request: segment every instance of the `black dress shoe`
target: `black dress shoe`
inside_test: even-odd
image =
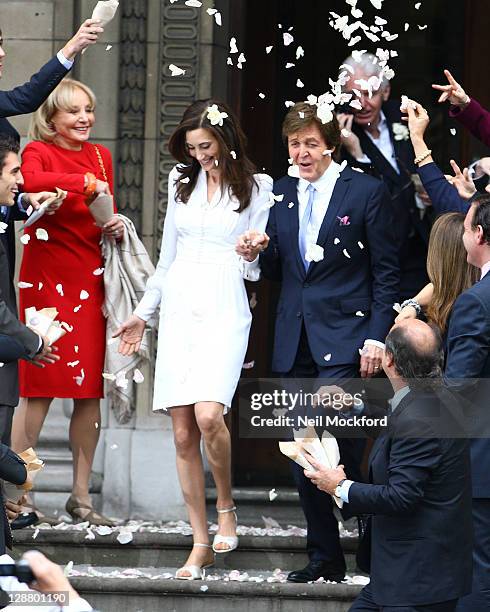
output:
[[[302,583],[313,582],[322,577],[326,580],[337,582],[342,582],[345,577],[345,567],[339,566],[339,564],[328,561],[310,561],[306,567],[302,569],[290,572],[287,578],[288,582]]]
[[[36,512],[26,512],[19,514],[19,516],[11,522],[10,526],[12,530],[16,530],[25,528],[32,525],[39,523],[39,519]]]

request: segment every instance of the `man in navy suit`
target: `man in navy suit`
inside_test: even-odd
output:
[[[336,117],[324,124],[318,117],[316,106],[300,102],[290,109],[283,124],[283,136],[293,163],[290,174],[275,182],[274,193],[279,201],[272,207],[266,232],[271,241],[259,260],[265,277],[282,282],[277,311],[272,369],[283,377],[346,379],[360,376],[367,377],[379,373],[384,339],[393,321],[393,305],[398,299],[399,276],[397,250],[393,233],[393,216],[385,188],[379,180],[338,164],[331,158],[340,143],[340,131]],[[291,464],[307,523],[307,546],[310,562],[308,566],[289,575],[289,581],[304,582],[318,579],[343,580],[345,573],[345,562],[339,539],[338,522],[333,514],[331,498],[311,485],[299,466]],[[364,445],[362,440],[340,440],[342,460],[350,465],[352,477],[360,478],[359,469]],[[266,243],[261,235],[251,239],[252,252],[248,252],[243,240],[238,251],[251,260]]]
[[[374,55],[365,52],[359,62],[352,57],[347,58],[341,66],[350,66],[350,71],[346,71],[348,79],[343,88],[345,92],[353,94],[353,99],[359,102],[363,109],[348,107],[348,112],[337,115],[342,131],[342,155],[352,167],[357,167],[383,181],[389,192],[395,221],[395,229],[400,261],[400,299],[404,300],[412,297],[429,282],[426,271],[427,249],[431,224],[430,219],[431,209],[426,207],[421,197],[416,195],[411,175],[416,173],[415,156],[406,125],[401,119],[400,104],[389,100],[390,84],[385,78],[367,88],[368,79],[378,78],[381,69]],[[355,95],[354,91],[360,92],[361,96]]]
[[[341,499],[352,511],[370,515],[370,584],[365,587],[351,608],[351,612],[451,612],[455,610],[458,598],[471,590],[471,486],[469,445],[461,428],[462,414],[458,401],[441,383],[443,357],[440,335],[420,320],[409,320],[395,326],[386,338],[383,368],[393,388],[388,426],[377,438],[369,457],[369,483],[348,481],[342,466],[332,471],[311,460],[317,471],[306,471],[306,475],[322,490]],[[470,608],[475,612],[484,609]]]
[[[454,305],[449,324],[447,344],[448,348],[445,375],[447,383],[460,391],[465,398],[471,397],[478,411],[476,421],[477,430],[471,442],[473,537],[474,542],[473,563],[473,586],[472,593],[459,601],[458,612],[484,612],[490,610],[490,436],[488,412],[490,367],[490,273],[490,195],[482,195],[475,199],[465,218],[463,239],[467,254],[467,261],[481,269],[481,280],[458,297]]]

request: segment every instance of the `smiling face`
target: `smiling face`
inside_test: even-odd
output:
[[[294,164],[298,166],[300,177],[312,183],[317,180],[324,174],[331,162],[331,156],[324,152],[330,148],[323,137],[317,125],[313,123],[307,127],[297,132],[288,135],[288,147],[289,155]]]
[[[70,108],[58,110],[52,118],[51,122],[56,132],[55,143],[64,148],[76,150],[81,149],[83,143],[88,141],[92,127],[95,121],[94,109],[88,95],[81,89],[75,88],[71,102]]]
[[[215,162],[220,158],[220,149],[219,142],[210,130],[203,128],[191,130],[186,133],[186,146],[190,156],[197,160],[203,170],[207,172],[219,169]]]
[[[19,187],[23,185],[23,178],[20,169],[20,162],[17,153],[9,152],[5,158],[3,167],[0,176],[0,201],[2,205],[13,206],[15,197],[19,191]]]
[[[361,88],[359,84],[354,81],[361,79],[368,81],[369,77],[364,73],[362,69],[357,68],[354,73],[350,77],[349,81],[345,85],[343,90],[347,93],[352,93],[352,99],[360,102],[362,106],[362,110],[351,108],[354,118],[354,122],[364,129],[371,126],[376,127],[379,122],[382,105],[389,97],[390,93],[390,86],[386,85],[385,87],[381,86],[378,90],[372,92],[371,98],[367,90]],[[352,92],[355,89],[362,93],[360,98]]]

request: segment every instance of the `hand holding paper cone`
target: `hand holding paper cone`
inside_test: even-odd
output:
[[[38,458],[33,448],[29,448],[18,455],[26,464],[27,477],[25,483],[21,485],[16,485],[6,482],[4,484],[6,498],[18,503],[24,494],[32,489],[34,481],[38,473],[44,466],[44,462]]]
[[[66,334],[66,329],[63,328],[61,323],[55,320],[58,314],[57,308],[44,308],[38,311],[37,311],[35,307],[29,307],[25,311],[26,326],[36,333],[48,339],[50,344],[53,344]]]
[[[105,27],[114,17],[117,11],[119,4],[119,0],[100,0],[94,8],[91,19],[100,21],[100,26]],[[86,48],[82,52],[82,54],[85,53]]]

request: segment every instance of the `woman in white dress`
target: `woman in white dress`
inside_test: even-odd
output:
[[[121,337],[119,351],[124,354],[131,354],[138,349],[145,325],[160,305],[159,339],[155,375],[153,410],[167,412],[172,417],[178,474],[193,531],[193,548],[184,566],[177,571],[176,578],[189,580],[202,578],[203,570],[214,562],[214,553],[229,552],[237,547],[235,508],[231,490],[231,439],[223,417],[229,409],[239,379],[247,348],[251,316],[244,280],[257,281],[260,274],[258,259],[250,262],[236,254],[235,247],[243,235],[263,240],[271,198],[272,180],[268,175],[254,174],[254,166],[246,156],[244,135],[231,110],[222,103],[212,100],[194,102],[187,110],[169,141],[169,150],[179,164],[170,172],[168,186],[168,203],[159,262],[155,274],[149,279],[144,296],[131,317],[116,333]],[[206,514],[204,474],[200,445],[202,438],[217,490],[218,533],[210,547]]]

